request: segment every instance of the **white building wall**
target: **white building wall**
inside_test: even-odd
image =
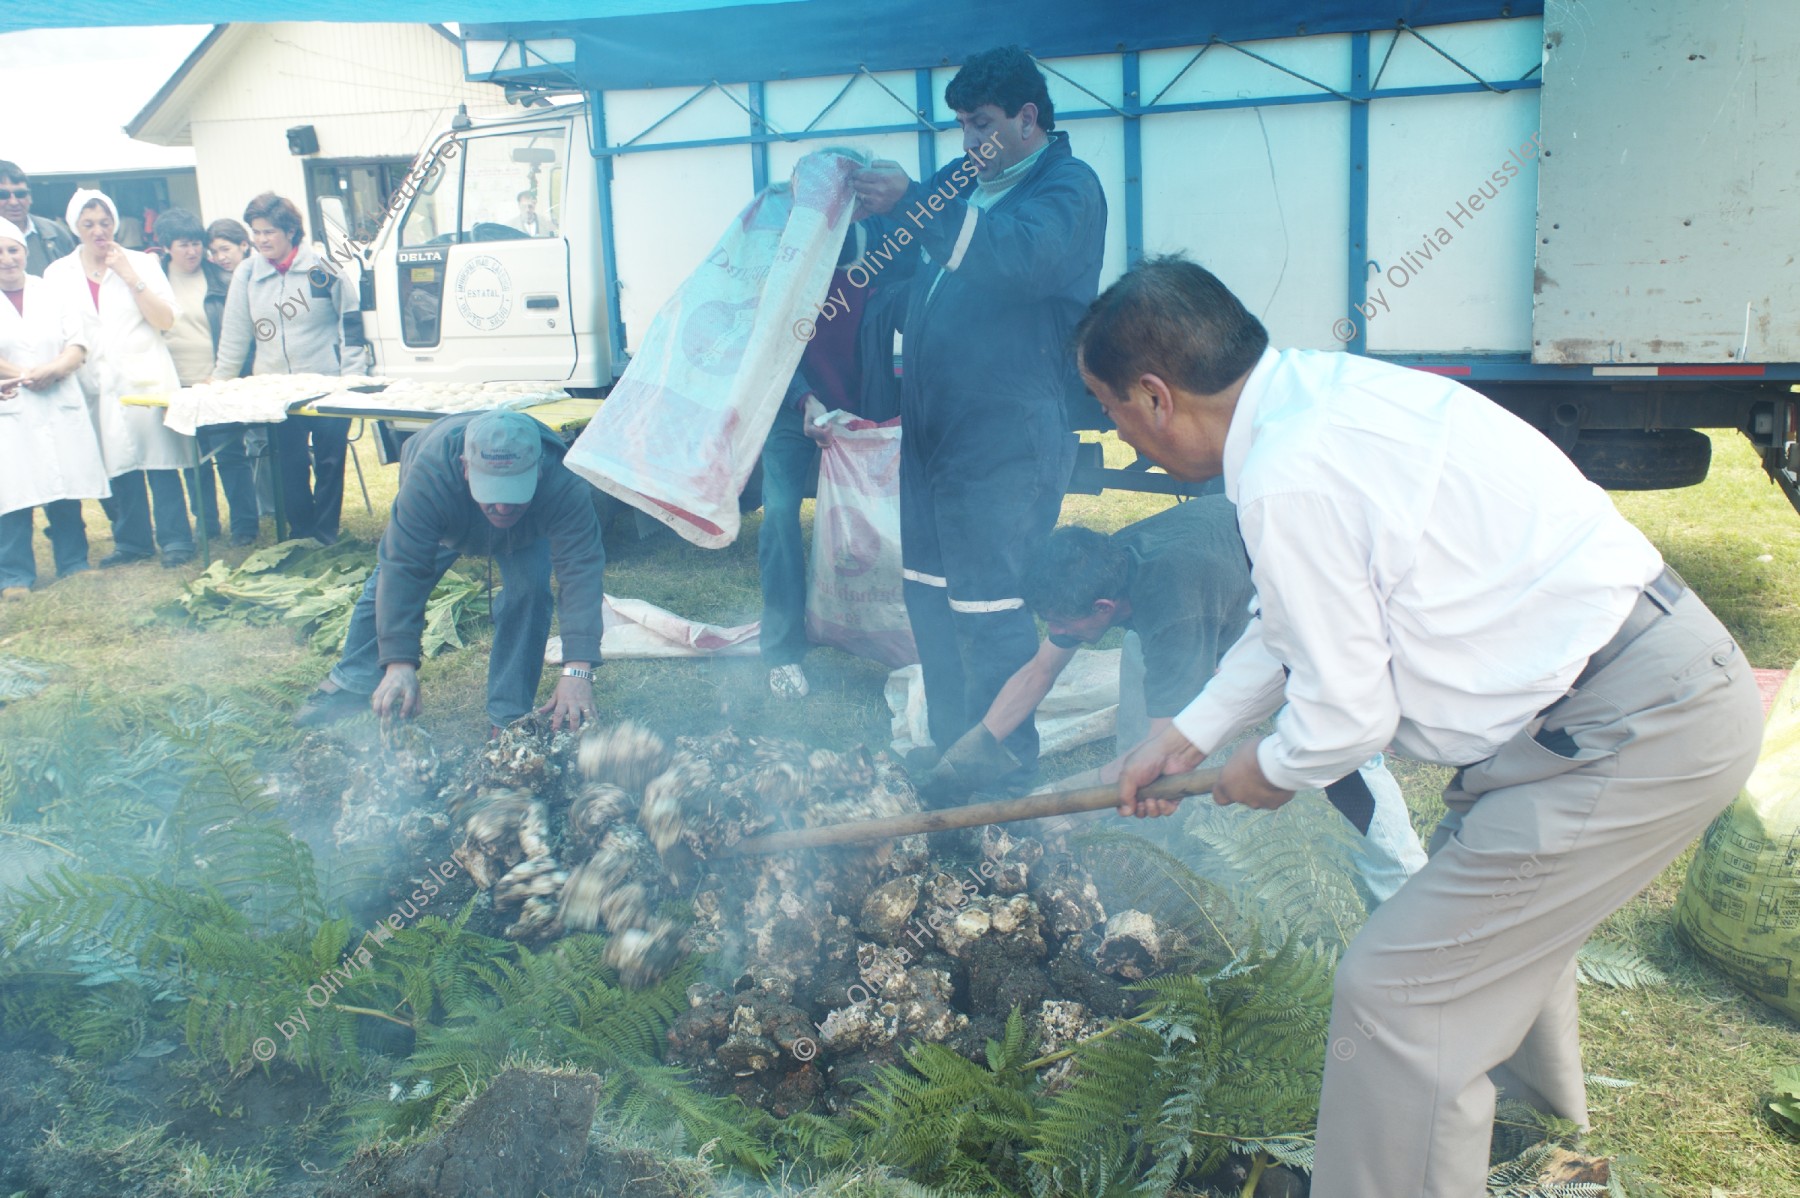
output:
[[[274,190],[305,210],[305,162],[320,160],[386,158],[411,159],[434,133],[446,127],[461,103],[477,118],[518,111],[504,103],[500,87],[464,80],[460,50],[439,33],[422,24],[337,25],[310,21],[234,27],[201,68],[209,73],[189,109],[203,219],[240,218],[247,201],[264,190]],[[313,125],[321,145],[318,155],[299,157],[288,153],[286,130],[297,125]]]

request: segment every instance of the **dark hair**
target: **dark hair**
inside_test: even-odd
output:
[[[538,198],[535,190],[529,189],[519,192],[515,200],[521,200],[527,197],[534,199],[534,201]]]
[[[0,160],[0,180],[8,180],[15,183],[29,185],[30,180],[26,174],[17,164],[7,160]]]
[[[158,244],[171,249],[176,240],[191,240],[205,245],[207,241],[198,216],[182,208],[170,208],[159,214],[155,226],[155,233]]]
[[[229,218],[220,218],[210,223],[205,230],[205,240],[209,248],[213,241],[221,239],[227,240],[242,246],[249,246],[249,236],[245,227],[237,221]]]
[[[1021,580],[1022,597],[1033,612],[1044,618],[1079,618],[1090,614],[1097,600],[1122,598],[1129,580],[1130,566],[1128,552],[1107,535],[1088,528],[1073,526],[1055,530],[1029,562]]]
[[[290,200],[270,192],[265,192],[254,198],[247,206],[244,213],[244,223],[248,225],[259,219],[266,220],[287,234],[290,240],[296,243],[303,239],[304,233],[301,217],[297,208]]]
[[[1147,372],[1172,385],[1203,396],[1222,392],[1254,367],[1269,343],[1265,328],[1211,272],[1177,254],[1147,259],[1112,284],[1091,305],[1076,328],[1075,341],[1083,368],[1123,399],[1132,383]]]
[[[1037,111],[1037,123],[1046,131],[1054,130],[1055,114],[1044,76],[1028,53],[1016,44],[981,52],[969,58],[946,88],[945,102],[954,112],[971,112],[985,104],[995,104],[1009,117],[1015,117],[1026,103],[1035,104]]]

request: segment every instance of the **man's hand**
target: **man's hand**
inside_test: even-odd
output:
[[[1163,776],[1191,771],[1205,758],[1206,753],[1194,745],[1173,725],[1160,734],[1147,739],[1126,757],[1119,771],[1119,815],[1141,818],[1173,814],[1179,806],[1179,800],[1163,800],[1138,797],[1138,790]]]
[[[571,731],[579,730],[584,723],[595,718],[596,710],[591,683],[584,679],[566,675],[559,678],[550,701],[536,711],[538,715],[551,714],[552,731],[560,731],[565,725]]]
[[[1021,764],[1013,753],[1004,747],[982,723],[977,723],[945,752],[921,789],[932,797],[945,797],[974,790],[991,783],[1020,768]]]
[[[1240,746],[1226,764],[1214,792],[1214,801],[1221,806],[1234,803],[1257,809],[1276,809],[1292,799],[1295,792],[1276,788],[1268,781],[1261,768],[1256,752],[1263,738],[1256,736]]]
[[[408,720],[417,716],[422,709],[421,694],[417,666],[404,662],[394,662],[387,665],[385,674],[371,698],[371,709],[385,723],[394,719]]]
[[[851,174],[851,183],[858,197],[858,204],[852,219],[860,220],[867,216],[884,214],[892,210],[902,197],[911,183],[910,177],[899,163],[885,159],[875,159],[866,167]]]

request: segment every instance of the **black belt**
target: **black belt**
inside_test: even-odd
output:
[[[1358,770],[1323,788],[1329,802],[1344,816],[1359,833],[1366,835],[1371,824],[1375,809],[1375,797]]]
[[[1665,566],[1662,572],[1641,591],[1635,604],[1616,634],[1592,656],[1570,689],[1579,689],[1588,683],[1623,653],[1626,648],[1654,624],[1670,612],[1688,588],[1684,581],[1673,568]]]

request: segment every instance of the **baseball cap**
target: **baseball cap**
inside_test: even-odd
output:
[[[490,411],[472,419],[465,430],[464,457],[471,494],[479,504],[524,504],[530,501],[535,491],[542,448],[537,422],[521,413],[510,411]]]

